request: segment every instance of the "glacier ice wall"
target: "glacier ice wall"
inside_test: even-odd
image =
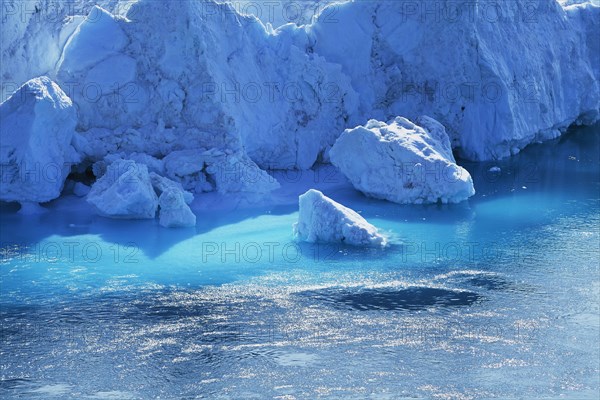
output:
[[[276,29],[251,15],[241,15],[234,5],[214,1],[104,0],[40,0],[34,3],[6,0],[2,9],[2,101],[28,79],[47,73],[75,103],[78,119],[73,143],[88,164],[112,154],[148,159],[158,164],[178,165],[169,176],[190,188],[243,191],[257,187],[253,182],[218,185],[216,169],[238,162],[245,168],[306,169],[318,161],[329,162],[328,151],[344,129],[364,124],[369,119],[389,120],[398,115],[413,118],[424,113],[438,119],[447,128],[453,147],[461,156],[476,160],[495,159],[516,153],[529,143],[555,137],[573,123],[591,123],[599,117],[600,46],[598,42],[600,8],[592,3],[546,0],[500,2],[488,0],[461,0],[377,2],[362,0],[330,5],[309,25],[286,24]],[[176,156],[202,157],[193,172],[187,163],[172,163]],[[299,22],[307,22],[316,2],[309,2]],[[265,191],[278,186],[272,182],[258,185],[258,191]]]
[[[337,23],[319,21],[306,28],[312,48],[327,60],[342,65],[359,94],[361,119],[378,118],[385,120],[401,115],[411,118],[424,114],[434,117],[445,125],[453,139],[453,146],[466,158],[477,160],[497,159],[512,154],[532,142],[556,137],[572,123],[591,122],[597,119],[600,106],[598,63],[598,47],[600,8],[589,4],[564,9],[554,0],[516,1],[499,2],[490,0],[417,2],[409,0],[390,2],[359,1],[338,6]]]
[[[108,129],[119,135],[135,130],[139,140],[115,143],[129,151],[137,151],[163,157],[173,151],[192,148],[217,148],[238,151],[243,147],[254,161],[264,168],[309,168],[344,128],[347,118],[356,103],[355,94],[341,68],[292,44],[288,34],[269,35],[262,24],[253,17],[240,16],[230,6],[211,3],[216,9],[205,8],[208,3],[185,0],[173,3],[141,0],[131,6],[125,18],[117,18],[99,8],[91,10],[95,17],[80,24],[67,43],[56,70],[57,81],[61,86],[72,88],[69,92],[79,109],[80,120],[78,129],[83,132],[98,128]],[[331,90],[327,90],[327,83],[336,84]]]

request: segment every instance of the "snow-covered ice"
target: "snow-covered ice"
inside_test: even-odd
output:
[[[184,190],[181,184],[159,175],[154,172],[150,172],[149,175],[153,186],[158,196],[161,196],[163,192],[170,191],[176,191],[180,192],[184,200],[185,204],[191,204],[194,199],[194,196],[191,192]]]
[[[159,198],[159,204],[160,208],[159,215],[159,222],[161,226],[169,228],[188,227],[196,226],[196,217],[186,202],[183,195],[183,191],[169,188],[167,190],[163,191]]]
[[[370,196],[402,204],[413,203],[456,203],[466,199],[475,193],[471,176],[465,169],[457,165],[451,151],[448,137],[443,127],[430,117],[421,117],[417,119],[418,125],[402,117],[397,117],[388,123],[372,120],[365,125],[345,131],[336,142],[330,152],[331,161],[351,181],[355,188]]]
[[[77,122],[71,142],[80,156],[78,173],[97,162],[97,169],[105,168],[115,156],[147,165],[149,171],[171,179],[190,192],[266,193],[280,186],[265,170],[278,169],[304,170],[319,162],[330,162],[330,150],[343,131],[372,119],[386,122],[400,114],[412,120],[426,113],[444,125],[450,138],[449,145],[462,157],[473,160],[497,159],[516,153],[528,144],[556,137],[573,124],[591,124],[600,116],[600,46],[596,36],[600,27],[600,8],[594,2],[541,0],[532,3],[523,0],[490,4],[483,0],[441,1],[432,8],[416,1],[400,0],[391,2],[351,1],[322,10],[327,1],[308,1],[299,8],[298,24],[282,24],[277,30],[260,20],[278,25],[285,20],[269,21],[262,16],[240,15],[248,2],[136,0],[80,0],[74,8],[70,0],[40,0],[28,8],[15,0],[3,2],[2,61],[3,93],[10,93],[30,78],[47,73],[69,97],[77,110]],[[56,187],[35,200],[24,185],[20,192],[2,199],[21,201],[45,201],[57,197]],[[311,14],[316,8],[323,12],[313,20]],[[421,124],[434,136],[436,130]],[[68,123],[59,130],[72,130]]]
[[[338,63],[352,80],[352,87],[359,93],[360,105],[356,115],[363,120],[350,119],[356,124],[369,119],[388,120],[400,114],[412,119],[420,115],[429,115],[439,121],[448,129],[453,145],[461,156],[473,160],[499,159],[515,153],[530,143],[557,137],[572,123],[591,123],[598,119],[600,107],[599,71],[600,51],[597,38],[600,18],[600,7],[591,3],[563,8],[555,0],[523,1],[448,0],[431,3],[401,0],[384,2],[358,1],[337,5],[336,23],[331,23],[326,13],[313,24],[305,27],[310,48],[329,62]]]
[[[0,158],[2,183],[0,187],[0,200],[24,202],[47,202],[60,196],[66,178],[73,164],[79,162],[80,158],[71,144],[76,124],[76,112],[71,101],[61,88],[47,77],[39,77],[27,82],[7,100],[0,105],[0,143]]]
[[[377,228],[367,222],[364,218],[354,211],[325,196],[322,192],[312,189],[299,197],[299,214],[298,221],[293,228],[294,234],[301,240],[309,242],[339,243],[357,246],[384,246],[388,243],[386,237],[378,232]]]
[[[142,219],[151,219],[155,217],[158,206],[158,198],[154,189],[146,166],[130,160],[118,160],[108,166],[105,173],[94,183],[87,197],[87,201],[94,206],[100,215],[113,218]]]

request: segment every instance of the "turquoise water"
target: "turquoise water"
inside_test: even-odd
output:
[[[0,311],[1,321],[0,398],[65,398],[80,399],[165,398],[398,399],[545,398],[598,399],[600,383],[600,270],[600,126],[575,129],[559,140],[530,147],[511,159],[493,163],[464,163],[475,179],[477,195],[464,204],[444,206],[400,206],[365,198],[352,190],[339,175],[328,172],[310,178],[331,197],[351,207],[392,236],[392,246],[384,250],[295,243],[290,230],[297,217],[296,205],[288,201],[240,210],[225,209],[198,213],[197,229],[164,230],[153,221],[123,222],[94,217],[81,202],[69,197],[52,203],[50,213],[26,218],[5,203],[1,208]],[[279,198],[298,189],[289,178]],[[488,172],[491,166],[500,166],[501,173]]]

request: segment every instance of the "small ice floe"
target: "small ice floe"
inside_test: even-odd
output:
[[[319,191],[312,189],[299,197],[299,220],[293,227],[295,236],[304,241],[313,243],[315,242],[340,243],[357,246],[387,246],[387,238],[378,232],[377,228],[370,224],[361,216],[354,211],[332,200]]]

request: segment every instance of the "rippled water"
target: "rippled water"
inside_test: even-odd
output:
[[[197,230],[162,230],[152,221],[126,223],[107,220],[73,209],[69,198],[56,202],[52,213],[25,219],[6,204],[1,210],[2,255],[0,267],[1,367],[0,398],[93,399],[182,398],[381,399],[416,398],[466,399],[475,398],[545,398],[597,399],[599,395],[600,281],[600,192],[599,126],[577,130],[552,143],[532,146],[512,159],[496,163],[466,164],[474,177],[478,194],[467,203],[450,206],[399,206],[362,197],[331,173],[320,176],[318,183],[331,179],[327,194],[359,211],[371,222],[393,235],[393,245],[387,250],[365,250],[334,246],[298,244],[291,237],[291,225],[297,217],[295,204],[200,214]],[[487,171],[496,164],[503,169],[499,174]]]

